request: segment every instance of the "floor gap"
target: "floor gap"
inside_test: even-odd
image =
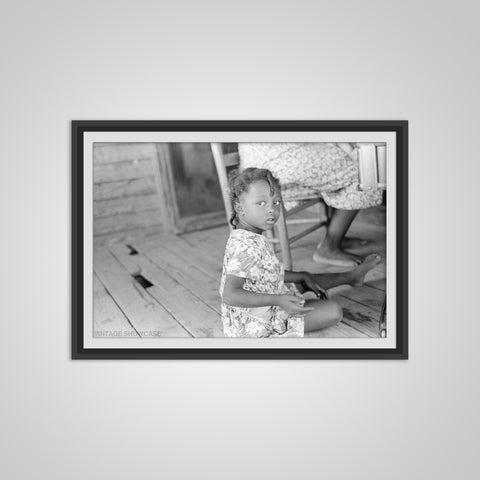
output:
[[[132,246],[128,244],[126,246],[130,251],[129,255],[137,255],[138,253],[138,251]]]
[[[141,274],[134,274],[133,277],[144,289],[147,289],[153,286],[153,284]]]

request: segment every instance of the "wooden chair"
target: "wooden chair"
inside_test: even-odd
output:
[[[386,143],[369,143],[367,144],[360,144],[358,148],[359,174],[359,189],[364,190],[372,191],[379,190],[386,190]],[[386,294],[385,296],[381,311],[379,322],[379,334],[381,338],[386,338]]]
[[[292,259],[290,247],[291,244],[310,233],[324,226],[327,226],[329,221],[329,212],[320,194],[316,195],[298,196],[283,196],[282,200],[285,202],[294,201],[301,201],[302,203],[296,207],[286,211],[282,204],[281,213],[273,234],[271,230],[265,232],[267,239],[276,245],[279,245],[285,269],[290,270],[292,267]],[[227,217],[228,225],[232,228],[229,222],[233,212],[231,205],[228,184],[228,170],[239,166],[240,161],[238,150],[229,152],[226,144],[220,143],[211,143],[211,147],[219,180]],[[320,221],[309,219],[294,219],[289,217],[318,203],[324,209],[325,219]],[[295,223],[314,223],[291,237],[288,236],[288,225]]]

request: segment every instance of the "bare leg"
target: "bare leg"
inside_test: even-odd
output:
[[[366,245],[369,241],[365,239],[354,237],[343,237],[345,238],[341,241],[340,245],[342,249],[347,250],[351,248],[357,248]]]
[[[341,307],[336,302],[331,301],[307,300],[305,306],[314,307],[314,310],[310,311],[305,315],[304,320],[305,324],[304,329],[305,333],[329,327],[339,323],[343,317],[343,312]]]
[[[366,273],[376,266],[381,260],[380,256],[376,254],[371,254],[360,264],[353,269],[347,272],[337,273],[313,274],[315,281],[325,290],[344,284],[356,287],[363,285]],[[300,292],[304,294],[305,290],[301,284],[295,284]]]
[[[351,265],[355,263],[359,263],[361,259],[357,256],[346,252],[341,248],[341,244],[350,226],[359,210],[353,210],[333,209],[333,214],[324,239],[318,246],[313,257],[315,261],[320,263],[324,262]]]

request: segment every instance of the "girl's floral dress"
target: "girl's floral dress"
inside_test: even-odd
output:
[[[241,168],[253,167],[269,169],[280,181],[282,188],[282,194],[285,200],[292,195],[302,195],[321,194],[326,204],[337,209],[354,210],[361,209],[381,204],[382,200],[382,191],[361,191],[358,187],[358,161],[354,161],[334,143],[320,143],[240,143],[239,148]],[[294,207],[296,203],[285,201],[287,209]]]
[[[224,258],[220,289],[223,328],[225,337],[248,337],[253,338],[276,337],[303,337],[304,331],[304,321],[303,316],[291,316],[285,311],[275,306],[248,308],[237,307],[228,305],[223,302],[223,292],[227,273],[245,279],[244,289],[252,292],[274,294],[288,294],[297,296],[304,301],[302,296],[293,284],[284,284],[284,268],[276,256],[271,245],[264,236],[242,229],[237,229],[232,231],[228,240]]]

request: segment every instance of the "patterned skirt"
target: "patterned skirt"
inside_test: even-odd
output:
[[[359,190],[359,177],[358,162],[353,160],[333,143],[239,143],[240,162],[242,168],[254,167],[269,169],[279,180],[282,186],[282,194],[286,197],[292,195],[307,195],[320,193],[323,197],[326,204],[337,209],[354,210],[366,208],[381,204],[382,200],[382,191],[370,192]],[[290,201],[286,208],[290,208],[294,206]]]
[[[304,315],[299,315],[293,316],[276,306],[272,306],[249,308],[233,307],[222,303],[222,318],[224,333],[224,337],[241,338],[277,338],[300,337],[304,337]],[[305,300],[293,283],[284,283],[281,289],[281,293],[295,296],[302,300],[302,305],[305,305]]]

